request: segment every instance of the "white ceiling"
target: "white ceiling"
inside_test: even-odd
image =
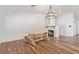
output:
[[[34,6],[28,5],[0,5],[0,16],[2,14],[15,13],[47,13],[49,8],[49,5],[38,5]],[[53,7],[56,12],[61,14],[70,12],[74,12],[75,16],[79,19],[78,14],[79,16],[79,5],[54,5]]]

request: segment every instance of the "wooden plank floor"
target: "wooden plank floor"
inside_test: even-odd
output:
[[[66,37],[54,38],[50,38],[50,41],[46,41],[46,40],[38,42],[37,41],[37,45],[35,46],[32,45],[28,43],[26,43],[24,39],[19,40],[10,42],[5,42],[0,44],[0,53],[3,54],[78,54],[79,52],[79,37],[78,39],[79,36],[74,36],[76,37]]]

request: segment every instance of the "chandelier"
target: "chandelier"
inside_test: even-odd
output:
[[[48,12],[46,15],[46,19],[52,19],[50,18],[54,19],[53,18],[55,19],[57,16],[55,12],[52,8],[52,6],[51,4]]]
[[[54,10],[53,11],[52,5],[50,5],[48,13],[46,15],[46,19],[48,20],[47,24],[49,24],[45,27],[51,27],[49,26],[54,27],[56,26],[56,21],[57,15]]]

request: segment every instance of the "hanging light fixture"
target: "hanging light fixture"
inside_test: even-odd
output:
[[[48,12],[46,15],[46,19],[56,18],[57,16],[55,12],[52,7],[52,6],[51,4]]]
[[[52,19],[55,24],[55,20],[57,17],[57,15],[54,10],[53,11],[52,5],[50,5],[48,13],[46,14],[46,18],[49,22],[49,24]],[[54,26],[55,28],[55,25],[51,25]]]

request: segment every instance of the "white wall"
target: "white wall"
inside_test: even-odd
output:
[[[0,18],[0,34],[1,32],[1,16]]]
[[[78,21],[77,19],[76,26],[76,30],[77,34],[79,34],[78,27]]]
[[[79,35],[79,19],[77,22],[77,32]]]
[[[66,14],[61,15],[59,22],[60,30],[60,35],[69,36],[73,36],[76,34],[75,31],[76,33],[75,29],[76,31],[75,27],[74,23],[75,24],[74,22],[73,13],[68,13]],[[69,27],[70,24],[72,27]]]
[[[20,14],[18,15],[5,16],[5,17],[4,21],[5,19],[4,24],[4,32],[11,33],[20,33],[23,32],[21,33],[25,32],[23,33],[27,32],[25,33],[29,32],[40,31],[44,31],[45,26],[44,28],[45,25],[44,23],[45,23],[44,15],[40,14],[21,14],[23,15]]]
[[[0,34],[2,31],[2,17],[0,15]]]
[[[77,25],[78,27],[77,23],[77,19],[74,18],[74,22],[73,24],[74,28],[73,29],[74,33],[73,31],[74,35],[78,34],[77,31]]]

